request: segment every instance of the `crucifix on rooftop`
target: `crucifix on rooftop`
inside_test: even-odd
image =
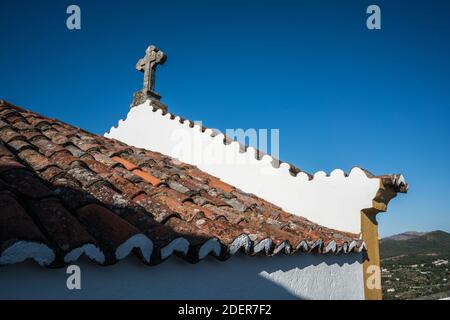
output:
[[[167,57],[163,52],[154,45],[150,45],[146,50],[145,56],[137,62],[136,67],[137,70],[144,73],[143,89],[135,93],[132,106],[136,106],[141,104],[150,99],[150,103],[155,107],[160,108],[167,111],[167,106],[166,106],[160,102],[161,96],[154,91],[156,70],[157,65],[162,65],[166,61]]]

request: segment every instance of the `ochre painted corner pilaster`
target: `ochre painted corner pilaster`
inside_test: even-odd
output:
[[[380,187],[375,197],[372,201],[372,207],[361,211],[361,230],[362,238],[366,245],[367,250],[365,254],[363,265],[364,292],[366,300],[382,300],[381,277],[380,252],[379,245],[378,224],[375,216],[380,212],[386,212],[389,201],[397,195],[397,192],[390,186],[385,186],[380,178]]]
[[[378,231],[378,225],[376,219],[376,214],[366,212],[362,211],[361,214],[361,229],[363,241],[365,242],[367,249],[363,263],[364,281],[364,292],[366,300],[382,300],[381,279],[381,273]]]

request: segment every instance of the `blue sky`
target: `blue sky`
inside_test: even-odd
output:
[[[392,201],[388,213],[379,215],[380,233],[384,236],[408,230],[428,231],[438,229],[450,231],[450,33],[450,1],[263,1],[197,1],[154,0],[150,1],[26,1],[0,1],[0,98],[48,116],[60,119],[101,135],[126,115],[134,91],[141,89],[142,77],[133,67],[149,43],[154,43],[168,54],[168,62],[159,68],[156,86],[171,112],[193,120],[202,120],[205,125],[223,130],[227,128],[280,128],[280,157],[308,172],[340,168],[347,172],[354,166],[361,166],[376,174],[403,173],[410,185],[410,192]],[[382,15],[382,30],[369,31],[366,27],[366,7],[371,4],[380,5]],[[66,28],[66,7],[71,4],[80,5],[82,15],[82,30],[71,31]]]

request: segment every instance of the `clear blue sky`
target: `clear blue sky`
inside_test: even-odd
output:
[[[450,230],[450,1],[262,1],[170,1],[80,1],[16,1],[0,1],[0,97],[39,113],[65,121],[101,135],[126,115],[134,91],[141,89],[142,75],[133,69],[137,59],[142,57],[147,44],[154,43],[168,54],[168,62],[159,69],[156,85],[170,111],[214,128],[280,128],[280,157],[308,172],[340,168],[347,172],[354,166],[361,166],[376,174],[403,173],[410,185],[410,192],[392,201],[388,213],[379,215],[381,236],[409,230]],[[370,31],[365,27],[366,7],[378,3],[382,12],[382,30]],[[66,7],[71,4],[80,5],[82,14],[82,30],[70,32],[66,27]]]

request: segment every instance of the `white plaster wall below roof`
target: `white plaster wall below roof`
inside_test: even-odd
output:
[[[170,119],[171,114],[162,115],[162,110],[153,111],[152,107],[147,102],[131,109],[125,121],[120,120],[118,126],[113,128],[104,136],[114,138],[127,144],[159,152],[196,166],[200,169],[246,192],[254,194],[283,208],[285,211],[305,217],[324,226],[350,232],[359,233],[361,229],[360,214],[362,209],[372,207],[372,200],[375,196],[379,187],[379,178],[369,178],[360,168],[354,168],[346,178],[342,170],[335,170],[328,176],[323,172],[319,172],[314,175],[314,179],[310,180],[305,173],[300,173],[294,177],[290,174],[288,164],[282,163],[279,168],[274,168],[272,164],[272,157],[266,155],[260,160],[255,159],[255,149],[249,147],[247,152],[241,153],[237,141],[227,145],[223,144],[224,135],[220,134],[212,137],[212,130],[201,131],[199,124],[191,128],[188,121],[180,123],[180,118]]]
[[[81,290],[67,290],[66,285],[67,277],[66,268],[54,269],[41,267],[35,263],[28,262],[2,267],[0,274],[0,299],[175,299],[364,299],[362,254],[333,255],[297,254],[292,256],[280,255],[272,257],[259,256],[247,257],[239,254],[223,262],[211,257],[197,264],[190,264],[179,258],[173,257],[159,265],[150,267],[143,264],[136,258],[131,256],[112,266],[100,266],[83,258],[76,263],[81,268]]]

